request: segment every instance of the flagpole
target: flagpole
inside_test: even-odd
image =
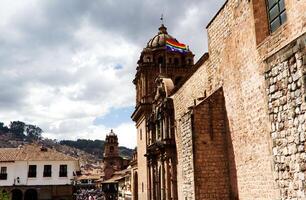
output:
[[[167,71],[167,53],[166,40],[167,40],[165,37],[165,50],[164,54],[165,60],[164,58],[165,64],[165,76],[167,77],[168,76]],[[161,19],[162,24],[163,26],[163,22],[164,18],[162,13],[160,20]]]
[[[165,66],[166,70],[165,68],[166,74],[166,78],[168,78],[167,69],[167,48],[165,44]]]

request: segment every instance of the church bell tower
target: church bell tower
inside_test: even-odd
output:
[[[149,141],[149,134],[148,125],[152,111],[155,99],[158,78],[162,77],[166,78],[174,83],[174,87],[179,85],[184,79],[194,68],[193,53],[186,47],[183,52],[169,50],[168,45],[170,40],[175,44],[181,45],[175,38],[168,34],[167,28],[162,23],[156,35],[147,42],[146,46],[143,50],[137,63],[136,74],[133,82],[136,87],[136,107],[131,117],[136,124],[137,132],[137,176],[133,177],[133,179],[137,184],[133,190],[138,191],[132,195],[137,196],[136,199],[146,200],[153,199],[149,196],[152,190],[150,188],[150,172],[149,168],[150,164],[147,157]]]
[[[113,131],[112,129],[111,132],[106,136],[106,140],[104,141],[106,141],[104,149],[104,155],[103,153],[104,158],[111,157],[117,157],[119,156],[118,143],[118,138],[117,136]]]

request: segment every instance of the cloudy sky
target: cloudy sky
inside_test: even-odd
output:
[[[207,49],[207,43],[205,27],[209,21],[223,4],[225,0],[121,0],[1,0],[0,15],[0,120],[8,125],[10,121],[18,120],[37,125],[44,130],[43,136],[54,139],[74,139],[78,138],[95,139],[104,139],[106,134],[112,129],[118,134],[120,144],[133,148],[136,144],[136,128],[130,117],[134,109],[135,93],[132,81],[135,73],[136,63],[142,49],[148,40],[155,35],[160,24],[160,15],[163,13],[169,33],[183,43],[188,44],[198,59]]]

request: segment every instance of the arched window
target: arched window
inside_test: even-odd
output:
[[[164,60],[162,56],[159,56],[158,59],[158,64],[163,64]]]
[[[110,146],[110,153],[113,153],[114,151],[114,147],[112,146]]]
[[[178,58],[174,58],[174,63],[175,65],[179,65],[179,59]]]
[[[30,189],[25,192],[25,196],[24,199],[31,200],[37,200],[38,198],[38,194],[36,190],[34,189]]]
[[[146,59],[146,62],[151,62],[151,57],[149,55]]]
[[[172,58],[169,58],[168,61],[169,64],[172,64]]]
[[[21,190],[17,189],[13,189],[11,192],[11,194],[12,198],[10,199],[15,200],[22,200],[23,198],[23,194]]]
[[[187,63],[188,65],[192,64],[192,59],[188,58],[190,59],[187,59]]]

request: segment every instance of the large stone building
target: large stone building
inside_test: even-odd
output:
[[[305,181],[306,159],[305,147],[306,121],[306,57],[305,53],[306,27],[306,2],[301,0],[227,0],[207,26],[208,38],[208,50],[194,66],[192,61],[193,53],[175,55],[171,60],[166,56],[164,38],[170,37],[162,25],[157,36],[150,40],[140,57],[134,82],[137,90],[136,109],[132,116],[137,125],[137,192],[133,189],[135,199],[177,199],[181,200],[192,199],[259,199],[305,199]],[[176,55],[179,60],[170,65]]]

